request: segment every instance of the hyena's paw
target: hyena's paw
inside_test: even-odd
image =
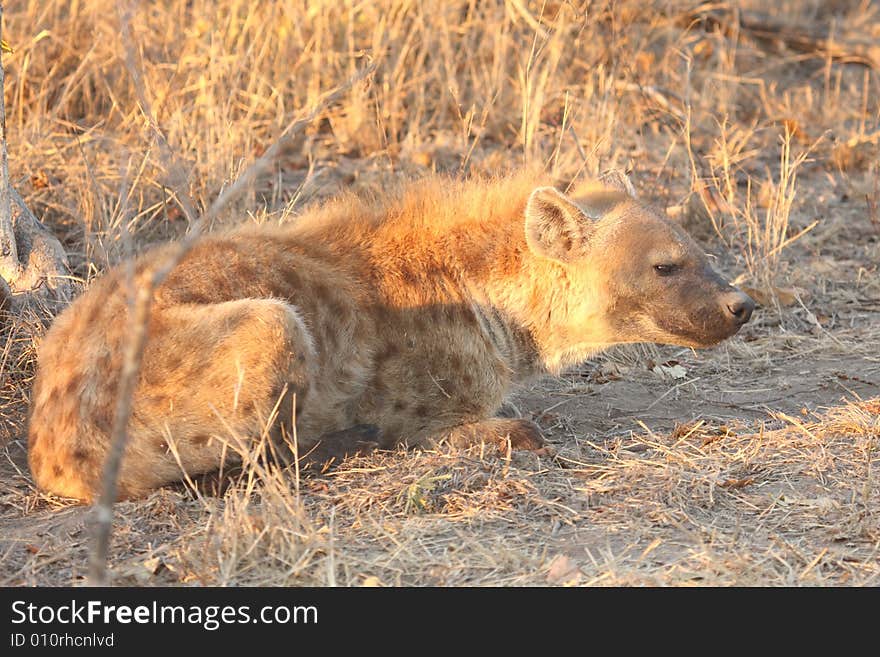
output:
[[[547,456],[552,454],[551,449],[547,447],[540,428],[532,421],[524,419],[493,418],[478,422],[459,426],[450,430],[444,437],[452,446],[463,447],[481,443],[493,444],[500,449],[505,450],[509,447],[513,450],[523,450],[533,452],[539,455]]]
[[[499,427],[499,433],[498,437],[502,447],[506,447],[508,439],[511,449],[529,451],[542,456],[552,456],[552,450],[546,443],[543,433],[536,423],[530,420],[522,419],[505,420],[505,424]]]

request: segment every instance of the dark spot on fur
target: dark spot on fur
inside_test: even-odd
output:
[[[331,293],[330,289],[322,283],[316,283],[312,285],[311,292],[313,293],[314,297],[323,301],[328,297]]]
[[[92,420],[94,425],[100,432],[109,434],[112,428],[114,417],[115,409],[109,406],[95,408],[92,414]]]
[[[378,394],[383,394],[387,392],[389,388],[385,379],[378,375],[373,378],[372,385],[373,390]]]
[[[395,356],[399,353],[399,349],[398,345],[392,342],[386,342],[383,346],[377,353],[375,357],[375,363],[380,364]]]
[[[81,448],[75,448],[72,453],[72,457],[76,462],[81,463],[86,462],[89,458],[89,453]]]
[[[70,378],[67,383],[66,388],[63,394],[66,396],[78,396],[80,388],[81,388],[82,380],[79,376],[75,376]]]
[[[461,378],[463,386],[471,386],[473,383],[473,379],[472,375],[468,373],[464,373]]]
[[[64,474],[64,469],[60,465],[57,464],[53,465],[52,470],[54,476],[59,478],[63,476]]]
[[[205,434],[197,434],[190,439],[192,443],[199,446],[203,446],[207,444],[210,440],[210,436]]]
[[[349,309],[347,305],[342,302],[337,298],[330,298],[327,303],[327,309],[337,322],[341,322],[347,320],[349,317]]]
[[[471,395],[464,391],[457,395],[456,396],[456,400],[459,410],[463,412],[469,412],[472,410],[476,410],[480,407],[474,401]]]
[[[396,317],[396,312],[388,306],[382,305],[372,308],[378,323],[383,324],[392,323]]]
[[[415,408],[415,412],[418,417],[426,417],[430,414],[431,410],[430,406],[426,404],[420,404]]]
[[[104,352],[98,359],[97,365],[97,369],[103,373],[107,374],[114,369],[112,355],[108,352]]]
[[[463,305],[457,306],[454,314],[456,322],[469,326],[477,324],[477,321],[473,311],[469,308]]]
[[[287,288],[292,291],[297,291],[302,289],[302,284],[301,277],[296,272],[296,271],[290,268],[286,268],[284,272],[284,283]]]
[[[408,403],[405,402],[401,400],[396,400],[393,405],[393,409],[396,411],[402,411],[408,408]]]

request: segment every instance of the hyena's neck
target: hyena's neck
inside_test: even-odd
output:
[[[529,329],[490,294],[486,286],[478,284],[467,284],[467,296],[482,331],[496,348],[506,363],[516,381],[526,381],[546,372],[541,355],[541,351]]]
[[[546,373],[557,374],[569,367],[579,363],[609,346],[600,300],[594,289],[582,282],[577,284],[563,265],[534,255],[529,250],[521,230],[497,231],[493,239],[484,241],[472,250],[457,250],[461,276],[475,305],[481,309],[480,321],[494,331],[496,344],[501,344],[517,379],[523,380]]]

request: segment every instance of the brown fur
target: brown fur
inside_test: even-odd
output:
[[[435,178],[416,182],[383,200],[347,196],[309,211],[289,226],[249,228],[203,238],[157,289],[120,478],[121,497],[134,497],[181,478],[180,463],[191,476],[213,471],[271,424],[276,441],[289,434],[295,393],[298,452],[322,461],[364,447],[487,441],[535,450],[542,445],[537,426],[522,420],[491,419],[513,384],[570,366],[614,343],[650,340],[705,347],[733,334],[743,321],[730,319],[730,300],[744,297],[712,273],[696,245],[677,227],[628,195],[604,189],[570,200],[525,174],[498,180],[460,183]],[[94,497],[108,445],[128,324],[126,268],[111,270],[58,318],[41,345],[29,427],[30,465],[40,488],[88,501]],[[160,261],[166,247],[159,247],[136,261],[137,273]],[[680,263],[675,276],[658,276],[650,258]]]

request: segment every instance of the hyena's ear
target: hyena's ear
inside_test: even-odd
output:
[[[592,229],[592,220],[586,216],[579,206],[552,187],[538,187],[531,193],[525,211],[525,230],[527,244],[534,253],[563,262],[569,262],[585,254]]]

